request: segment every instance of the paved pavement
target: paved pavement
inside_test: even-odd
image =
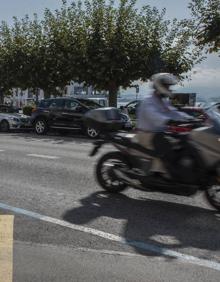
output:
[[[13,273],[14,281],[219,281],[220,261],[220,243],[219,239],[220,229],[219,214],[210,207],[200,194],[193,198],[189,198],[141,192],[130,188],[120,195],[108,195],[97,185],[94,176],[94,166],[97,158],[89,158],[88,154],[92,147],[90,140],[74,136],[62,137],[53,135],[40,137],[30,133],[0,134],[0,214],[14,214],[14,248]],[[104,151],[111,150],[109,145]]]

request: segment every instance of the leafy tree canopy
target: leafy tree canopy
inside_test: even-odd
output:
[[[136,1],[130,0],[121,0],[117,7],[113,1],[97,0],[86,0],[84,6],[80,6],[80,33],[82,53],[79,61],[77,61],[79,70],[78,81],[91,85],[100,90],[108,90],[110,94],[110,104],[116,104],[116,93],[119,87],[127,87],[131,85],[134,80],[141,79],[145,81],[149,79],[152,74],[163,71],[174,73],[180,77],[192,68],[195,63],[199,62],[200,49],[192,47],[193,39],[193,21],[188,20],[178,21],[175,19],[171,21],[164,20],[165,10],[160,11],[154,7],[153,8],[148,5],[144,6],[140,11],[135,8]],[[73,15],[77,6],[73,4],[71,7],[65,7]]]
[[[168,21],[164,19],[165,10],[160,11],[156,8],[146,5],[140,10],[135,9],[136,0],[120,0],[119,5],[115,5],[114,0],[86,0],[83,4],[79,1],[69,5],[63,0],[62,7],[54,12],[46,8],[43,19],[39,21],[36,14],[32,21],[27,15],[23,20],[14,19],[14,25],[10,28],[3,22],[0,28],[0,71],[2,83],[8,87],[35,88],[41,88],[47,93],[53,92],[56,87],[62,88],[72,80],[90,85],[99,90],[108,90],[110,105],[116,105],[117,99],[117,94],[119,87],[129,87],[133,81],[140,79],[144,81],[148,80],[152,74],[159,72],[170,72],[182,78],[194,65],[200,61],[200,47],[193,47],[193,32],[194,22],[190,20],[179,21],[175,19]]]
[[[196,22],[197,27],[196,30],[196,34],[198,42],[199,45],[206,46],[209,52],[218,52],[220,49],[220,1],[218,0],[192,0],[192,1],[189,7],[191,8],[192,14],[193,15]]]

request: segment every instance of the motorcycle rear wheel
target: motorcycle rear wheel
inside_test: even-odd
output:
[[[104,155],[100,158],[97,164],[95,172],[96,174],[96,178],[100,186],[105,190],[112,193],[118,193],[126,189],[128,185],[121,180],[117,178],[116,173],[115,175],[114,168],[115,170],[117,165],[118,166],[129,169],[129,163],[126,157],[116,150],[115,152],[111,152]]]

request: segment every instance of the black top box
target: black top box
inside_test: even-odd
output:
[[[121,118],[120,110],[116,109],[118,108],[106,107],[108,108],[100,108],[88,111],[85,115],[84,120],[85,124],[90,127],[94,128],[101,131],[116,131],[122,129],[123,125],[123,121]]]

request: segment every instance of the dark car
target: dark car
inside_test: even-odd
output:
[[[205,122],[208,118],[208,117],[205,111],[202,107],[182,107],[178,109],[178,110],[183,112],[195,118],[196,119],[198,119],[202,121],[203,122]]]
[[[102,107],[94,101],[84,98],[79,98],[64,97],[60,98],[53,98],[41,100],[38,105],[37,108],[33,109],[32,116],[31,115],[32,123],[36,133],[40,135],[46,134],[49,129],[54,129],[62,132],[70,130],[80,130],[87,134],[89,137],[94,138],[98,136],[99,132],[93,128],[86,126],[83,118],[85,113],[92,109],[96,109]],[[129,127],[129,117],[121,113],[121,117],[124,123],[124,127]]]
[[[213,109],[212,110],[218,113],[220,113],[220,103],[218,102],[214,104],[208,107],[207,106],[207,110]]]
[[[206,120],[207,116],[203,108],[201,107],[194,107],[187,106],[183,107],[177,107],[178,110],[186,113],[196,118],[203,119],[201,120]],[[126,105],[124,107],[127,111],[129,115],[134,115],[132,116],[136,117],[137,110],[142,100],[135,100],[130,102]]]
[[[12,106],[10,105],[0,104],[0,113],[19,113],[19,110],[21,109]]]
[[[138,100],[133,100],[126,104],[127,105],[121,106],[120,107],[121,111],[128,114],[128,115],[133,122],[135,122],[137,119],[137,110],[142,100],[136,99]]]

